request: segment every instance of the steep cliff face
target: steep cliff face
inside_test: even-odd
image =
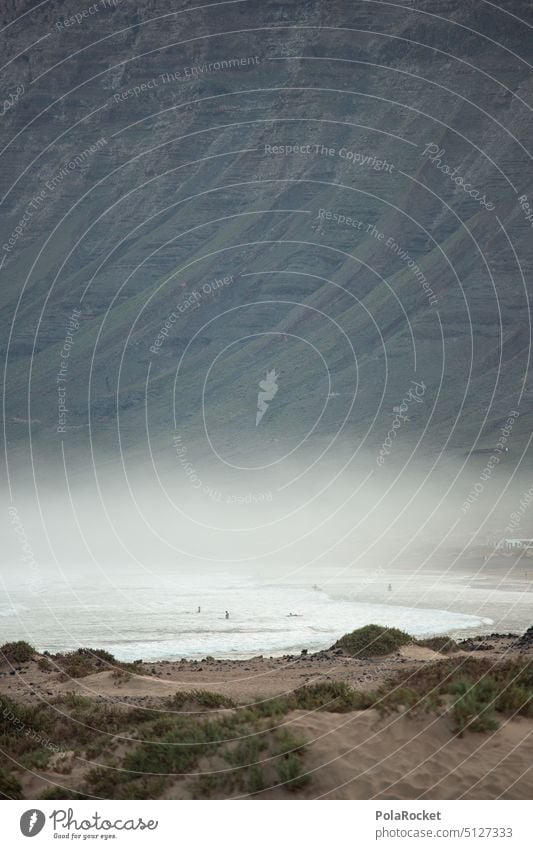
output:
[[[2,350],[7,359],[5,417],[9,452],[26,454],[30,438],[36,460],[51,461],[63,445],[76,463],[90,459],[89,435],[96,455],[147,451],[171,452],[174,434],[236,464],[327,446],[332,437],[381,448],[392,414],[416,384],[423,387],[423,403],[410,400],[403,446],[464,451],[476,442],[492,446],[511,409],[520,411],[513,433],[516,450],[531,433],[529,363],[530,332],[528,294],[531,265],[531,163],[527,135],[533,99],[530,56],[532,16],[527,1],[514,0],[501,11],[489,3],[436,0],[401,5],[377,2],[240,0],[211,4],[101,0],[80,9],[80,3],[2,4],[4,49],[1,178],[3,201],[1,315]],[[273,369],[278,390],[256,427],[258,384]]]

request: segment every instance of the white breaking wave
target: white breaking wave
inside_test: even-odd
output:
[[[164,584],[155,588],[146,586],[146,577],[115,590],[90,586],[54,587],[46,597],[33,597],[31,607],[17,607],[16,630],[13,616],[0,625],[0,642],[20,638],[31,640],[41,650],[59,651],[83,646],[108,649],[120,660],[145,660],[213,657],[244,657],[256,655],[272,655],[327,648],[345,633],[370,623],[400,628],[417,637],[429,636],[483,627],[492,621],[476,616],[442,610],[349,601],[331,597],[325,592],[285,585],[257,586],[252,580],[238,581],[223,575],[210,575],[208,588],[204,579],[194,577],[180,578],[173,589]],[[225,620],[225,609],[230,611],[230,618]]]

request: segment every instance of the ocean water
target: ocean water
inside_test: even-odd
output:
[[[192,658],[209,656],[242,658],[258,655],[273,655],[326,648],[346,632],[370,623],[400,628],[418,637],[485,628],[492,620],[478,616],[435,609],[336,599],[326,591],[309,586],[259,583],[251,577],[210,574],[202,577],[193,575],[172,580],[154,580],[154,586],[147,575],[131,576],[95,587],[93,578],[77,579],[75,583],[51,582],[37,591],[4,588],[0,597],[0,643],[16,639],[26,639],[42,651],[70,650],[83,646],[106,649],[123,661]],[[224,618],[226,608],[231,618]]]

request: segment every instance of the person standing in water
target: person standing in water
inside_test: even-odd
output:
[[[199,606],[198,606],[197,611],[198,615],[201,611],[201,607]]]
[[[226,620],[230,618],[229,612],[226,609],[225,614],[225,618]]]

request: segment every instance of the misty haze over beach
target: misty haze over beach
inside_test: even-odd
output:
[[[49,651],[73,650],[82,645],[98,645],[123,660],[216,656],[240,657],[326,648],[348,630],[372,622],[402,629],[417,636],[522,631],[530,624],[532,562],[525,552],[497,550],[491,531],[497,520],[480,525],[470,516],[457,523],[454,497],[445,493],[455,470],[449,467],[439,486],[411,473],[412,487],[391,477],[386,488],[371,469],[360,471],[352,484],[345,483],[351,473],[340,470],[334,485],[325,487],[317,474],[304,489],[293,466],[292,479],[298,482],[285,488],[274,473],[261,476],[263,489],[248,493],[223,479],[208,478],[200,461],[194,476],[202,482],[203,492],[188,483],[183,469],[168,470],[159,487],[138,486],[131,479],[129,489],[107,475],[102,478],[99,497],[87,480],[71,485],[68,499],[51,483],[38,507],[29,499],[10,509],[10,534],[6,539],[8,564],[3,573],[5,593],[0,611],[0,639],[6,642],[15,635]],[[167,492],[177,491],[176,474],[181,471],[180,498],[173,504]],[[498,516],[511,515],[500,502]],[[21,583],[20,562],[27,570]],[[210,481],[207,497],[203,480]]]

